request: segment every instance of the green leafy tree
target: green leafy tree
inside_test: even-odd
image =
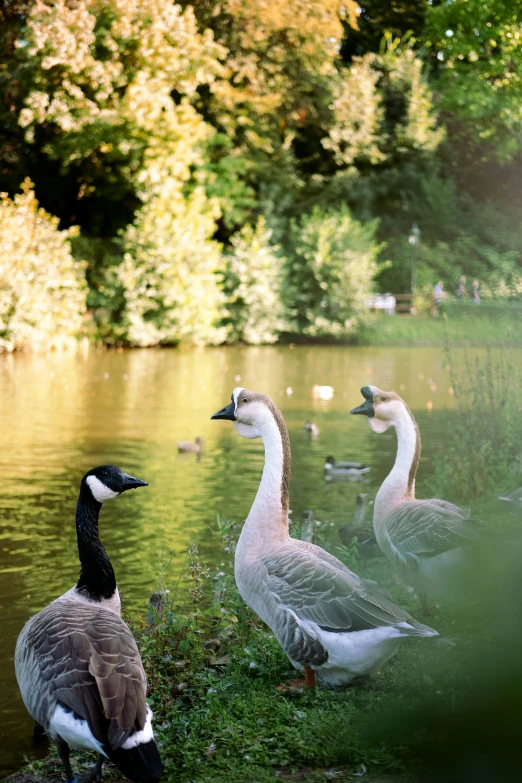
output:
[[[226,257],[224,291],[227,298],[227,317],[225,321],[227,328],[227,339],[234,342],[240,341],[252,344],[274,343],[285,328],[284,312],[281,297],[282,271],[282,260],[278,253],[279,248],[270,244],[271,231],[267,229],[265,219],[261,217],[255,227],[247,225],[231,239],[231,248]]]
[[[99,336],[110,341],[124,334],[121,278],[116,272],[117,248],[110,239],[136,216],[135,229],[127,229],[125,249],[143,244],[151,258],[158,258],[165,234],[179,238],[179,220],[195,219],[192,233],[185,233],[177,254],[180,259],[196,258],[203,249],[201,271],[212,254],[218,257],[218,247],[205,242],[215,229],[214,219],[218,214],[213,202],[205,206],[201,188],[191,197],[193,168],[202,161],[204,146],[214,132],[190,103],[201,84],[210,84],[222,71],[219,61],[225,50],[214,42],[211,31],[199,33],[192,9],[155,0],[86,0],[80,3],[36,1],[30,10],[24,39],[19,41],[19,55],[30,87],[20,117],[28,141],[41,149],[49,159],[59,161],[63,173],[74,178],[78,190],[62,212],[66,225],[73,211],[82,211],[87,235],[109,240],[101,244],[95,240],[95,251],[88,253],[89,304],[94,307]],[[126,311],[130,319],[130,340],[140,344],[177,340],[191,333],[198,342],[207,331],[208,313],[199,310],[200,326],[190,317],[184,327],[174,328],[172,320],[149,322],[145,332],[138,312],[150,311],[153,287],[149,287],[141,308],[133,308],[135,292],[126,292]],[[157,300],[156,313],[173,310],[169,303]],[[159,226],[166,219],[169,199],[173,209],[169,225]],[[172,300],[179,301],[179,290],[172,291]],[[143,263],[143,254],[134,260],[138,266]],[[193,238],[194,248],[188,248],[189,236]]]
[[[189,198],[185,198],[176,187],[171,192],[165,191],[146,202],[124,236],[125,257],[119,272],[119,279],[124,291],[123,329],[122,336],[131,344],[144,347],[160,344],[175,344],[182,341],[204,344],[222,342],[226,335],[226,329],[215,325],[222,319],[224,298],[220,289],[218,273],[221,267],[221,246],[211,238],[215,228],[216,206],[208,202],[202,189],[195,189]]]
[[[363,224],[355,220],[346,207],[324,212],[317,206],[312,213],[292,222],[286,274],[286,300],[297,332],[311,336],[346,336],[356,331],[366,311],[365,303],[371,291],[372,280],[377,270],[376,259],[380,248],[375,238],[377,222]]]
[[[519,0],[466,0],[466,2],[440,3],[430,7],[424,41],[432,54],[434,75],[433,83],[439,94],[439,104],[454,141],[459,143],[460,155],[476,159],[476,156],[507,160],[522,151],[522,115],[520,111],[522,100],[522,7]]]
[[[155,182],[167,172],[186,181],[189,167],[197,161],[200,142],[208,136],[210,130],[191,106],[190,99],[200,84],[212,82],[220,71],[218,59],[225,51],[213,41],[211,31],[199,35],[192,10],[157,0],[86,0],[80,3],[58,0],[52,3],[36,0],[30,10],[25,39],[19,41],[20,57],[26,69],[26,78],[32,85],[19,121],[26,130],[27,141],[33,141],[38,128],[45,125],[47,132],[45,151],[49,156],[58,158],[66,169],[88,159],[94,169],[105,170],[108,165],[116,167],[120,175],[138,187],[141,196],[153,196]],[[86,197],[89,191],[89,181],[83,183]],[[180,96],[177,101],[173,95],[175,90]]]
[[[361,58],[354,58],[350,67],[346,69],[333,84],[334,101],[332,105],[333,120],[322,143],[325,148],[332,150],[336,163],[341,167],[349,167],[359,160],[377,164],[388,160],[393,163],[400,157],[416,152],[433,151],[438,147],[444,135],[444,129],[438,126],[438,116],[434,107],[432,95],[423,72],[423,64],[410,45],[401,47],[400,40],[387,35],[380,55],[370,53]]]
[[[58,220],[39,208],[30,182],[25,180],[22,192],[10,200],[6,193],[0,194],[0,350],[13,350],[27,348],[46,348],[79,336],[84,326],[85,300],[86,290],[83,265],[73,259],[69,240],[77,231],[73,228],[63,231],[58,230]]]

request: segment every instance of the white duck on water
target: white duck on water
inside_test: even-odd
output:
[[[440,499],[415,499],[415,480],[421,453],[421,441],[418,426],[411,411],[403,399],[394,392],[383,391],[374,386],[366,386],[360,389],[365,401],[350,412],[367,416],[371,429],[379,434],[394,426],[397,434],[397,454],[394,466],[377,493],[374,508],[374,532],[380,548],[396,567],[402,579],[417,590],[425,615],[430,615],[427,594],[441,591],[451,576],[456,575],[464,560],[465,547],[492,534],[490,528],[479,520],[471,518],[469,510]]]
[[[246,438],[262,437],[265,449],[265,464],[259,489],[238,541],[235,557],[235,575],[238,588],[244,600],[271,629],[295,668],[305,672],[305,684],[314,686],[315,674],[322,685],[331,687],[348,684],[355,678],[375,672],[392,656],[401,640],[414,636],[435,636],[438,632],[417,622],[373,582],[362,580],[336,558],[317,545],[290,538],[288,523],[289,486],[291,469],[290,443],[287,429],[280,411],[268,396],[238,387],[233,391],[231,403],[211,418],[231,420],[239,434]]]
[[[52,602],[29,620],[18,637],[15,654],[16,677],[26,709],[56,745],[65,770],[67,783],[75,781],[69,759],[70,747],[98,751],[98,760],[87,780],[100,780],[103,760],[110,759],[125,776],[136,783],[157,783],[162,773],[162,763],[153,738],[152,713],[146,702],[146,677],[136,643],[130,630],[120,616],[120,599],[112,566],[98,535],[98,519],[102,504],[130,489],[147,486],[147,482],[129,475],[112,465],[104,465],[89,471],[82,479],[76,514],[76,525],[81,571],[77,585]]]

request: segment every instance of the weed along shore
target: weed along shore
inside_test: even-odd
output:
[[[474,674],[479,672],[481,661],[496,658],[495,644],[480,620],[481,606],[449,610],[436,605],[431,622],[438,627],[441,636],[428,646],[422,639],[405,646],[376,676],[354,687],[338,690],[306,689],[285,693],[277,690],[277,684],[293,675],[293,670],[274,637],[240,598],[233,579],[233,551],[241,526],[223,519],[217,522],[223,561],[219,567],[209,568],[201,560],[196,545],[188,552],[183,582],[189,584],[188,593],[164,593],[159,609],[152,607],[128,618],[140,650],[149,683],[149,702],[154,712],[155,735],[165,766],[165,780],[215,782],[274,783],[281,780],[294,781],[354,780],[360,777],[376,783],[398,783],[421,780],[440,749],[442,722],[466,713],[475,688]],[[61,764],[53,748],[45,760],[33,762],[24,772],[37,778],[15,778],[12,783],[35,783],[47,778],[54,780]],[[363,561],[354,540],[350,549],[339,547],[336,553],[367,578],[383,577],[382,561]],[[415,596],[403,586],[389,588],[393,598],[413,614],[418,608]],[[73,765],[85,766],[90,760],[86,754],[77,751],[72,757]],[[438,729],[430,743],[429,728],[432,722]],[[443,756],[442,769],[451,759]]]

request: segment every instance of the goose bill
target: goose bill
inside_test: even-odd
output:
[[[122,491],[133,489],[144,486],[148,486],[148,482],[132,476],[131,477],[129,474],[123,473]]]
[[[374,405],[373,403],[373,399],[366,399],[365,402],[350,411],[351,414],[357,414],[364,415],[370,417],[374,417],[375,413]]]
[[[218,419],[234,421],[236,420],[235,413],[235,405],[233,401],[230,404],[211,416],[211,420]]]

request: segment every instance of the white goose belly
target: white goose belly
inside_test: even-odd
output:
[[[314,667],[318,682],[325,687],[336,687],[349,684],[356,678],[374,674],[394,654],[399,643],[404,634],[398,626],[382,626],[378,628],[351,632],[337,633],[320,630],[318,636],[328,652],[328,662],[320,667]],[[292,664],[299,670],[303,670],[303,666],[292,660]]]

